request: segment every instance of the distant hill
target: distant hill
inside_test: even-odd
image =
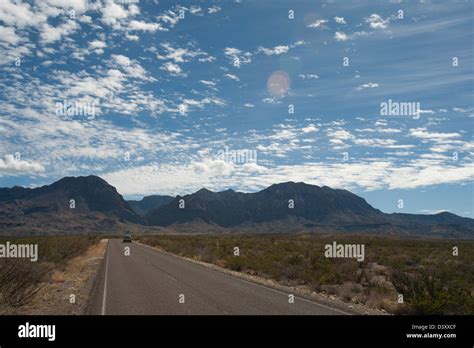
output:
[[[312,232],[341,232],[470,239],[474,239],[474,220],[446,212],[433,215],[403,214],[386,214],[368,204],[364,199],[346,190],[292,182],[275,184],[259,192],[245,193],[229,190],[218,192],[202,189],[192,194],[177,197],[163,196],[149,196],[139,201],[125,201],[115,188],[97,176],[66,177],[50,185],[32,189],[17,187],[0,189],[0,234],[34,231],[34,233],[81,233],[92,230],[98,233],[118,233],[118,227],[140,230],[146,229],[154,231],[167,227],[179,231],[198,231],[265,232],[290,233],[299,231]],[[75,209],[70,208],[70,199],[75,200]],[[184,199],[184,209],[180,208],[180,201]]]
[[[118,221],[136,223],[142,223],[141,217],[137,214],[133,210],[113,186],[109,185],[106,181],[96,176],[88,176],[86,177],[66,177],[52,184],[32,189],[17,187],[0,189],[0,233],[5,234],[10,229],[20,228],[40,231],[43,226],[48,229],[55,224],[59,224],[58,228],[66,229],[71,226],[81,229],[79,225],[90,226],[92,221],[99,227],[114,226]],[[72,199],[75,207],[71,208]]]
[[[346,190],[335,189],[302,183],[288,182],[274,185],[255,193],[243,193],[230,190],[219,192],[213,192],[206,189],[202,189],[190,195],[178,196],[169,203],[151,211],[144,217],[150,225],[166,226],[201,221],[235,229],[239,226],[246,228],[253,225],[258,225],[258,231],[265,225],[267,230],[284,231],[294,231],[296,226],[334,231],[405,235],[416,235],[457,238],[474,238],[474,220],[449,213],[442,213],[434,215],[400,214],[386,214],[368,204],[364,199]],[[182,210],[179,205],[182,198],[186,207]],[[293,201],[294,208],[289,207]]]
[[[170,204],[162,206],[149,212],[146,216],[147,221],[153,225],[168,225],[176,222],[181,223],[191,221],[198,218],[208,222],[212,222],[225,227],[235,226],[246,222],[259,223],[284,219],[289,216],[296,216],[320,224],[354,224],[379,223],[383,222],[383,215],[380,211],[373,208],[363,199],[345,190],[335,190],[328,187],[322,187],[300,183],[287,182],[289,183],[276,184],[256,193],[243,193],[230,190],[219,192],[213,192],[206,189],[202,189],[193,194],[176,197]],[[179,199],[184,199],[186,209],[179,209]],[[292,203],[295,208],[289,208]]]
[[[130,206],[137,214],[142,216],[146,215],[150,211],[156,209],[162,206],[171,202],[175,198],[171,196],[150,195],[145,197],[141,200],[128,200],[127,202]]]

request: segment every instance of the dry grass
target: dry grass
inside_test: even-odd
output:
[[[0,243],[4,244],[8,241],[17,244],[38,244],[38,250],[39,256],[37,262],[32,262],[28,259],[14,259],[0,258],[0,314],[6,314],[14,312],[16,308],[20,307],[28,303],[41,289],[41,285],[44,280],[49,277],[55,282],[59,282],[63,281],[62,271],[68,261],[82,253],[90,246],[101,240],[93,236],[62,236],[60,237],[9,238],[0,238]]]

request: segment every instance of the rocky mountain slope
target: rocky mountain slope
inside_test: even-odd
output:
[[[166,227],[179,227],[178,230],[193,230],[193,226],[199,226],[200,232],[206,225],[215,230],[269,232],[294,232],[302,230],[308,232],[350,232],[380,234],[459,238],[474,239],[474,220],[446,212],[433,215],[403,214],[386,214],[368,204],[364,199],[346,190],[292,182],[276,184],[256,193],[243,193],[230,190],[215,193],[204,188],[190,195],[173,197],[167,196],[149,196],[140,201],[125,201],[115,188],[98,176],[66,177],[50,185],[32,189],[17,187],[0,189],[0,234],[7,234],[30,229],[39,233],[58,232],[86,232],[91,229],[100,233],[126,229],[139,229]]]

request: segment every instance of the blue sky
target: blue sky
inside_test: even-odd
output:
[[[474,202],[473,79],[473,1],[186,1],[180,5],[175,1],[54,0],[23,2],[0,1],[0,187],[47,185],[61,177],[96,174],[104,178],[128,199],[153,194],[186,194],[204,187],[214,190],[234,189],[250,193],[278,182],[297,181],[351,190],[385,212],[433,213],[444,210],[472,218]],[[382,114],[381,102],[417,104],[415,113]],[[243,155],[238,159],[221,155],[225,152]]]

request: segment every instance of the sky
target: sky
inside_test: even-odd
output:
[[[216,191],[231,189],[251,193],[276,183],[292,181],[351,190],[382,211],[429,214],[445,211],[474,218],[474,154],[473,127],[474,116],[473,1],[285,1],[281,0],[195,1],[65,0],[22,1],[0,0],[0,187],[47,185],[65,176],[99,175],[130,200],[153,194],[189,194],[203,187]]]

